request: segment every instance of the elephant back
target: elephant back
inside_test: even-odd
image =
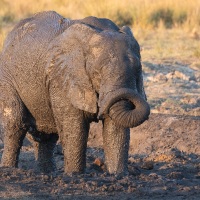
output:
[[[34,16],[20,21],[13,29],[8,35],[5,42],[3,47],[2,52],[3,71],[8,73],[12,78],[13,84],[17,87],[18,91],[26,90],[26,83],[28,87],[37,87],[36,82],[39,83],[44,76],[44,59],[42,59],[45,55],[48,46],[51,41],[65,30],[70,24],[70,20],[64,18],[55,12],[53,11],[48,11],[35,14]]]
[[[99,29],[100,31],[107,30],[119,31],[119,27],[114,23],[110,20],[105,18],[99,18],[91,16],[85,18],[79,21],[81,21],[81,22],[92,27],[96,29]]]
[[[51,40],[61,33],[67,28],[70,23],[70,20],[64,18],[55,12],[53,11],[49,11],[47,12],[43,12],[35,14],[34,16],[20,21],[13,29],[8,35],[4,44],[3,49],[3,53],[12,53],[11,57],[16,57],[15,59],[19,57],[21,54],[33,56],[39,56],[44,50],[44,49]]]

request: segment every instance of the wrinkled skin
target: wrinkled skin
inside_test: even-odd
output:
[[[112,174],[127,174],[127,167],[130,132],[128,128],[137,126],[147,120],[150,112],[143,87],[142,72],[140,61],[140,48],[129,27],[118,28],[111,20],[91,17],[80,20],[68,20],[54,12],[43,12],[22,21],[17,24],[8,36],[4,44],[0,59],[0,112],[4,135],[4,150],[1,163],[2,166],[17,167],[19,152],[24,138],[27,132],[31,133],[37,142],[36,156],[40,170],[44,172],[49,172],[55,170],[55,164],[53,158],[54,148],[59,136],[64,152],[65,173],[83,173],[86,165],[86,151],[89,126],[92,121],[102,120],[104,129],[103,134],[106,164],[108,172]]]

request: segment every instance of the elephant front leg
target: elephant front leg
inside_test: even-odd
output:
[[[4,145],[4,149],[2,157],[1,165],[5,167],[18,167],[18,160],[20,151],[26,131],[22,131],[18,130],[19,131],[14,132],[11,130],[5,129]]]
[[[27,131],[27,125],[26,121],[27,111],[24,105],[21,101],[20,99],[12,88],[5,87],[1,88],[0,86],[1,91],[0,102],[0,117],[2,121],[1,122],[3,127],[2,130],[2,135],[4,135],[4,149],[1,162],[1,166],[10,167],[17,167],[18,165],[18,159],[21,146],[22,146],[23,140]]]
[[[124,175],[128,174],[128,154],[130,138],[130,130],[129,128],[117,127],[110,117],[108,117],[104,120],[103,125],[103,139],[105,156],[105,160],[107,169],[110,174],[124,174]]]
[[[71,112],[68,112],[69,115],[65,118],[67,119],[64,123],[63,127],[63,131],[60,135],[60,137],[63,149],[64,155],[64,169],[65,173],[70,175],[78,173],[83,173],[85,169],[86,165],[86,155],[87,143],[89,127],[89,123],[88,123],[87,119],[85,119],[83,112],[76,109],[72,109]]]

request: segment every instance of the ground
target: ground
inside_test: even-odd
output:
[[[118,176],[111,176],[104,172],[104,158],[101,131],[101,124],[92,124],[88,144],[86,173],[82,175],[78,175],[70,177],[63,174],[63,157],[60,145],[58,145],[55,154],[57,169],[56,173],[47,175],[37,172],[35,166],[34,153],[30,142],[26,139],[20,155],[19,169],[0,168],[0,199],[95,199],[177,199],[200,199],[200,67],[199,56],[197,46],[199,46],[200,41],[198,37],[194,37],[188,33],[179,31],[175,32],[171,30],[159,32],[152,32],[146,33],[141,30],[135,33],[138,38],[141,45],[142,60],[145,88],[148,100],[151,106],[151,114],[149,120],[144,123],[140,126],[131,130],[131,138],[129,156],[129,176],[122,177]],[[3,145],[0,139],[0,159],[3,151]],[[139,36],[143,34],[142,38]]]
[[[55,154],[57,169],[56,173],[47,175],[36,171],[33,149],[26,139],[20,157],[20,164],[19,169],[15,169],[1,168],[0,173],[1,178],[0,191],[0,195],[1,199],[92,199],[185,199],[200,199],[200,145],[199,134],[200,132],[199,117],[188,117],[159,114],[152,114],[149,120],[140,126],[131,130],[131,143],[129,155],[129,176],[122,177],[118,176],[111,176],[104,172],[104,165],[103,161],[104,157],[102,146],[101,129],[101,124],[92,124],[87,153],[87,166],[86,173],[82,175],[75,175],[71,177],[63,175],[63,157],[60,145],[58,145]]]

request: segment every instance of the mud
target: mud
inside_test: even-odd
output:
[[[148,121],[141,126],[132,131],[131,144],[129,155],[129,176],[118,176],[110,175],[105,172],[105,167],[103,162],[104,158],[104,153],[101,145],[101,133],[95,130],[96,126],[100,129],[99,125],[93,125],[91,131],[89,142],[90,146],[87,151],[87,162],[86,173],[82,175],[77,175],[69,176],[63,175],[64,170],[63,167],[64,164],[61,146],[57,145],[55,154],[55,158],[57,165],[57,172],[50,174],[42,174],[36,170],[33,149],[29,141],[25,140],[20,157],[19,169],[11,168],[1,168],[0,173],[1,180],[0,187],[0,199],[94,199],[129,199],[196,199],[200,198],[200,175],[199,132],[199,118],[188,117],[185,119],[181,117],[172,117],[176,123],[173,123],[171,117],[165,115],[153,114]],[[171,133],[171,137],[176,141],[181,137],[178,134],[185,130],[188,136],[183,141],[188,148],[184,151],[177,148],[177,145],[170,141],[170,133],[169,128],[176,131],[176,127],[181,127],[179,132]],[[159,119],[160,121],[164,120],[172,123],[165,124],[162,130],[160,127],[161,123],[154,125],[148,129],[147,128],[152,122]],[[91,145],[95,139],[99,144]],[[190,121],[188,122],[184,128],[183,121]],[[3,145],[1,145],[1,156],[3,149]],[[161,130],[160,134],[156,129]],[[159,146],[158,143],[165,143]],[[140,133],[142,137],[138,139]],[[192,148],[196,153],[192,153]],[[134,141],[134,133],[136,137]],[[151,149],[147,148],[151,145]]]

